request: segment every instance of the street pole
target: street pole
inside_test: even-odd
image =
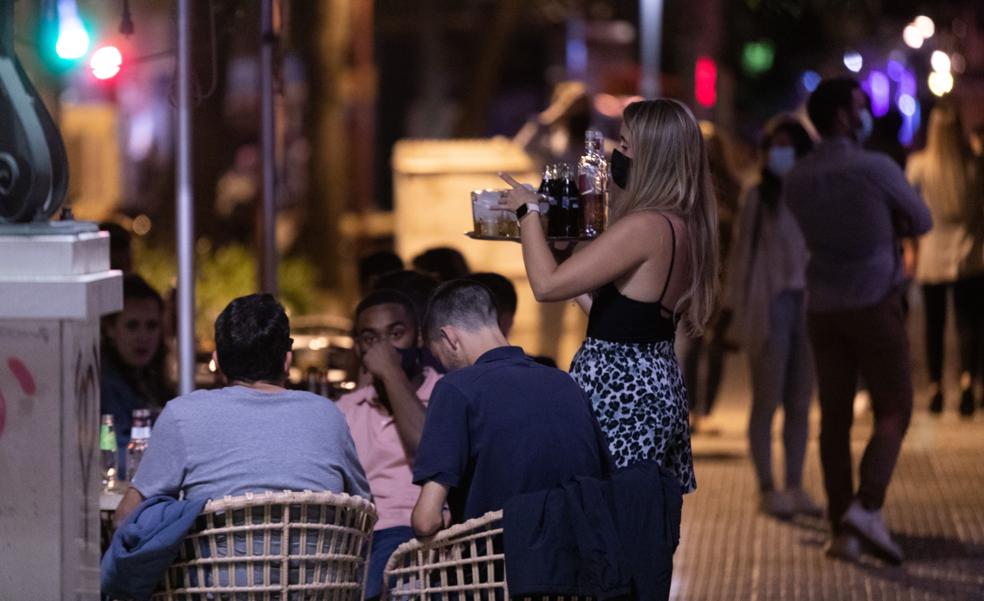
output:
[[[640,0],[640,60],[642,72],[640,84],[640,94],[647,99],[657,98],[661,93],[660,81],[662,30],[663,0]]]
[[[178,281],[177,289],[178,311],[177,341],[179,364],[179,394],[191,393],[195,387],[195,345],[194,330],[195,308],[194,251],[194,225],[192,175],[192,146],[191,123],[192,114],[191,91],[191,0],[178,0],[177,107],[177,163],[176,167],[177,189],[176,210],[177,232]]]
[[[273,24],[273,0],[261,0],[260,46],[261,128],[262,176],[262,208],[260,224],[260,261],[261,291],[276,295],[278,290],[276,234],[276,169],[275,114],[273,80],[274,53],[276,40]]]

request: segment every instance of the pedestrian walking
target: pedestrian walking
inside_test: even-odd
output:
[[[809,412],[813,386],[813,375],[805,315],[805,298],[807,250],[795,219],[781,199],[782,179],[814,145],[803,125],[793,117],[782,116],[769,125],[761,143],[761,173],[759,181],[745,192],[738,218],[726,292],[726,306],[732,309],[737,338],[747,353],[752,383],[752,402],[748,430],[749,443],[761,496],[761,511],[779,518],[789,518],[797,514],[822,516],[822,510],[802,487],[802,478],[809,426]],[[784,489],[774,485],[772,459],[772,422],[778,407],[783,409]]]
[[[975,410],[974,383],[981,380],[984,363],[984,196],[979,166],[964,135],[958,114],[950,104],[939,104],[930,113],[926,149],[912,154],[906,173],[910,182],[922,195],[933,217],[933,228],[919,239],[916,269],[916,278],[921,286],[924,301],[926,358],[929,371],[929,406],[932,413],[941,414],[944,404],[943,374],[944,356],[944,335],[949,297],[953,299],[959,344],[960,374],[960,414],[971,416]]]
[[[827,552],[832,556],[856,560],[860,553],[860,536],[881,558],[900,563],[904,554],[887,529],[880,512],[912,412],[912,392],[910,356],[904,317],[902,287],[905,278],[898,239],[923,235],[933,224],[928,210],[897,164],[886,155],[863,150],[860,146],[873,127],[868,98],[854,79],[840,78],[822,81],[808,101],[809,118],[823,139],[814,151],[796,164],[783,182],[783,200],[797,219],[810,254],[807,270],[808,330],[814,356],[821,412],[820,452],[833,536]],[[859,487],[853,485],[850,432],[859,377],[864,379],[870,395],[875,424],[861,461]]]

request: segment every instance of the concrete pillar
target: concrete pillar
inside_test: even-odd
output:
[[[109,236],[90,223],[0,225],[0,599],[99,600],[99,533],[98,506],[101,468],[98,447],[99,414],[99,321],[102,316],[122,309],[121,272],[109,270]]]

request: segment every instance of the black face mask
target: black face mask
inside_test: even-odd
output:
[[[407,378],[411,380],[415,377],[422,371],[421,358],[421,349],[418,347],[412,347],[407,349],[399,348],[396,349],[399,353],[401,357],[401,367]]]
[[[438,358],[426,347],[420,347],[420,364],[421,368],[429,367],[433,369],[439,374],[443,374],[447,373],[447,369],[443,366]]]
[[[401,368],[408,380],[413,381],[413,379],[421,373],[423,369],[423,351],[418,347],[413,347],[406,349],[395,347],[401,358]],[[387,392],[381,381],[373,378],[372,385],[376,392],[379,402],[389,409],[390,404]]]
[[[612,153],[612,157],[610,163],[611,176],[614,183],[623,190],[627,188],[631,164],[631,159],[623,154],[616,148]]]

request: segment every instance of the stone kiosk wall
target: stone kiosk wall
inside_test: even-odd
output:
[[[105,232],[94,232],[17,235],[0,232],[0,600],[99,600],[99,522],[100,462],[98,450],[99,416],[99,318],[122,308],[121,273],[109,270],[109,237]]]

